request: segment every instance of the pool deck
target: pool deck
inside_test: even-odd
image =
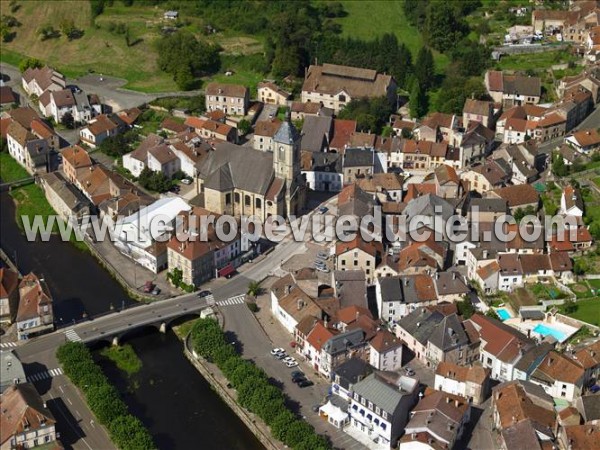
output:
[[[550,321],[528,320],[522,321],[520,318],[516,317],[503,321],[508,325],[512,326],[527,335],[530,330],[532,336],[538,336],[542,338],[546,337],[542,335],[533,329],[540,324],[555,330],[564,335],[564,339],[560,341],[562,343],[569,339],[572,335],[578,331],[578,328],[558,322],[554,320]]]

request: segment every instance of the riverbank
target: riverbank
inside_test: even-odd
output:
[[[200,374],[211,386],[211,387],[240,419],[267,450],[277,450],[285,448],[284,444],[274,439],[271,435],[269,427],[258,417],[254,414],[250,413],[239,404],[236,393],[227,379],[215,364],[210,363],[200,356],[195,354],[190,345],[190,332],[196,320],[192,320],[184,323],[174,328],[175,334],[183,345],[183,352],[186,357]],[[217,313],[216,318],[222,328],[223,325],[223,319],[221,315]]]

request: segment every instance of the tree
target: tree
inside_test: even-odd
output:
[[[433,55],[430,49],[424,46],[419,51],[414,68],[414,74],[423,91],[427,91],[433,86],[435,78],[435,69]]]
[[[572,314],[576,312],[578,308],[578,305],[572,300],[566,300],[563,306],[562,307],[563,311],[567,314]]]
[[[60,28],[62,32],[67,38],[69,41],[83,37],[84,31],[78,28],[72,19],[64,19],[61,23]]]
[[[563,177],[568,175],[569,173],[569,167],[565,165],[563,157],[558,153],[556,154],[555,154],[553,159],[552,170],[553,174],[559,177]]]
[[[249,133],[251,130],[251,125],[249,121],[245,119],[243,119],[238,122],[237,130],[242,134],[240,135],[245,135]]]
[[[409,104],[411,117],[415,118],[419,118],[423,116],[427,111],[427,97],[421,88],[420,84],[416,81],[414,81],[409,100]]]
[[[500,321],[501,319],[493,308],[490,308],[485,314],[486,316]]]
[[[369,99],[367,98],[355,99],[346,105],[339,114],[339,118],[343,119],[356,120],[358,131],[369,132],[379,134],[388,121],[390,116],[393,112],[393,108],[386,97],[380,97]]]
[[[127,408],[120,397],[118,391],[111,385],[107,383],[95,386],[90,386],[86,391],[86,396],[87,402],[90,408],[94,413],[100,422],[105,425],[109,424],[118,417],[127,413]]]
[[[459,315],[462,316],[463,320],[469,319],[475,312],[475,310],[471,301],[467,294],[463,300],[464,301],[457,302],[457,307]]]
[[[260,296],[261,290],[260,283],[256,281],[253,281],[249,283],[248,287],[247,294],[256,298],[259,294]]]
[[[181,269],[174,267],[171,271],[167,273],[167,277],[171,283],[175,286],[179,286],[183,280],[183,273]]]
[[[75,127],[75,122],[72,113],[68,112],[66,112],[62,117],[60,123],[68,129],[74,129]]]
[[[158,55],[158,65],[160,69],[173,75],[174,80],[181,89],[186,90],[193,88],[195,78],[216,72],[220,68],[219,47],[203,41],[199,41],[192,33],[185,31],[180,31],[162,38],[157,45]]]
[[[38,29],[37,33],[40,38],[41,42],[49,39],[56,38],[60,37],[60,31],[55,29],[51,24],[46,24]]]
[[[21,61],[19,65],[19,70],[24,73],[27,69],[32,68],[32,69],[39,68],[43,67],[43,63],[39,59],[33,58],[28,58],[22,61]]]
[[[423,33],[426,43],[431,47],[441,52],[445,52],[454,48],[464,34],[465,27],[457,18],[451,2],[432,2],[428,5],[427,9]]]

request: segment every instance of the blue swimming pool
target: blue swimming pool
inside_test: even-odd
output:
[[[533,329],[534,332],[538,333],[544,337],[548,335],[552,336],[560,342],[563,342],[568,337],[564,333],[554,328],[549,327],[542,324],[537,324]]]
[[[512,317],[508,310],[504,308],[499,308],[495,310],[497,311],[496,312],[502,321],[504,321],[509,319]]]

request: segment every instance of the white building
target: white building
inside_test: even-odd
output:
[[[554,398],[565,400],[572,402],[582,394],[585,369],[579,363],[566,356],[555,351],[550,351],[529,377],[529,381],[542,387],[546,393]]]
[[[375,368],[379,370],[392,371],[398,370],[402,365],[402,341],[387,330],[380,330],[369,342],[369,363]]]

